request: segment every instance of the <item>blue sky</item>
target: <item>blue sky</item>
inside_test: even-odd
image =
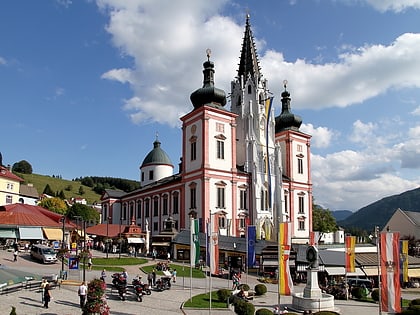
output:
[[[419,187],[420,175],[420,0],[263,0],[234,1],[104,0],[49,0],[39,1],[8,0],[0,2],[0,73],[1,135],[0,149],[4,164],[12,164],[21,160],[30,162],[35,173],[61,176],[68,179],[84,176],[104,176],[139,179],[139,166],[152,147],[157,133],[164,149],[177,169],[181,152],[181,133],[179,117],[192,109],[189,95],[202,85],[202,63],[206,59],[205,50],[211,48],[216,70],[215,76],[216,86],[230,93],[230,82],[237,72],[246,13],[249,12],[263,74],[273,95],[277,116],[280,111],[280,97],[283,79],[287,79],[294,113],[304,118],[301,130],[312,135],[312,174],[315,202],[332,210],[344,209],[355,210],[384,197]]]

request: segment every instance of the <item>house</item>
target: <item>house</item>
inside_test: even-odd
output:
[[[6,205],[15,203],[20,202],[20,185],[24,180],[10,171],[8,167],[3,167],[0,162],[0,205]]]
[[[414,237],[415,241],[420,239],[420,212],[407,211],[401,210],[403,209],[398,208],[394,213],[389,220],[385,225],[383,229],[384,232],[388,230],[391,231],[400,232],[400,237]]]

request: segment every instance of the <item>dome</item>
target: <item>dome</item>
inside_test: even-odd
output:
[[[299,116],[292,113],[291,111],[290,100],[291,102],[290,94],[286,89],[282,94],[282,111],[280,115],[275,118],[275,133],[286,130],[293,130],[298,131],[302,123],[302,118]]]
[[[160,147],[161,143],[157,140],[155,140],[154,144],[153,142],[154,147],[148,154],[143,161],[143,162],[140,168],[141,168],[148,165],[153,165],[160,164],[169,165],[173,166],[171,161],[169,157],[164,150]]]

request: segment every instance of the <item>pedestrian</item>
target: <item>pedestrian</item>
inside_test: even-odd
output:
[[[128,278],[128,273],[126,269],[125,268],[122,274],[122,276],[127,282]]]
[[[44,307],[48,309],[49,305],[48,305],[51,299],[50,286],[48,283],[45,285],[44,292]]]
[[[106,269],[103,269],[101,273],[100,279],[105,282],[106,276]]]
[[[172,273],[172,277],[174,284],[176,282],[177,272],[175,268]]]
[[[92,268],[92,259],[90,256],[88,259],[88,270],[90,271]]]
[[[15,249],[13,253],[14,259],[14,260],[12,261],[17,262],[18,252],[17,248],[16,251]]]
[[[41,303],[44,304],[44,295],[45,287],[48,283],[47,279],[43,278],[43,279],[40,286],[41,292]]]
[[[80,306],[83,310],[83,308],[86,302],[87,288],[85,281],[84,280],[80,286],[79,285],[78,293],[80,301]]]
[[[152,270],[152,274],[153,286],[157,285],[156,284],[156,273],[155,269]]]
[[[167,253],[167,257],[168,265],[170,262],[171,255],[169,251]]]
[[[151,272],[149,272],[147,276],[148,283],[149,287],[152,287],[153,281],[153,276]]]

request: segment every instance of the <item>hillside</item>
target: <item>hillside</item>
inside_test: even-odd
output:
[[[46,185],[48,184],[54,192],[59,192],[63,189],[66,199],[77,198],[85,198],[89,205],[99,201],[101,196],[92,190],[92,188],[84,185],[82,185],[80,181],[75,181],[62,179],[44,175],[33,174],[29,174],[15,173],[19,176],[25,180],[25,184],[31,183],[37,190],[39,194],[42,194]],[[79,194],[79,189],[81,185],[85,193],[82,195]]]
[[[419,188],[399,194],[384,198],[360,209],[344,220],[338,222],[339,225],[343,227],[355,227],[369,231],[374,230],[374,226],[378,226],[382,229],[394,213],[397,208],[401,208],[402,210],[409,211],[420,212],[420,188]]]
[[[349,216],[353,214],[353,212],[349,210],[338,210],[334,211],[331,211],[331,213],[338,223],[338,221],[340,221],[344,220],[349,217]]]

